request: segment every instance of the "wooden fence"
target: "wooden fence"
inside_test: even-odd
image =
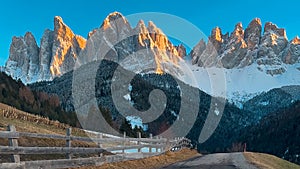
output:
[[[98,134],[96,138],[72,136],[72,131],[70,127],[66,131],[66,135],[42,134],[37,133],[17,132],[14,126],[9,125],[7,131],[0,131],[0,138],[4,138],[8,139],[9,145],[7,146],[0,146],[0,155],[11,155],[11,163],[4,163],[0,164],[0,169],[33,169],[38,168],[42,169],[67,168],[85,166],[92,165],[96,166],[101,165],[104,163],[115,162],[131,159],[125,152],[126,150],[137,149],[138,155],[141,158],[156,155],[168,150],[176,151],[182,147],[190,147],[190,140],[183,138],[171,140],[164,138],[159,138],[153,139],[151,135],[150,138],[141,138],[141,134],[139,133],[137,138],[127,138],[125,134],[123,138],[103,138],[102,134]],[[18,137],[45,138],[65,140],[67,146],[63,147],[22,147],[18,146]],[[20,161],[20,155],[26,155],[29,154],[66,154],[66,159],[31,161]],[[86,142],[93,142],[97,143],[98,147],[89,148],[83,147],[72,147],[71,142],[75,140]],[[99,154],[99,157],[81,158],[72,159],[72,154]],[[121,146],[107,147],[103,148],[102,145],[106,143],[122,143]],[[104,156],[101,154],[108,151],[108,152],[117,151],[121,151],[121,154]],[[142,152],[142,148],[149,148],[149,152]],[[155,152],[152,152],[154,148]]]

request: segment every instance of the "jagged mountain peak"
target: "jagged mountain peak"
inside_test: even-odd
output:
[[[61,16],[54,16],[54,20],[57,22],[59,22],[63,23],[63,20]]]
[[[72,30],[64,23],[61,17],[57,16],[55,17],[54,18],[54,34],[52,48],[52,52],[50,70],[52,76],[59,76],[73,69],[74,64],[76,59],[80,52],[84,47],[86,42],[86,40],[80,36],[74,34]]]
[[[235,26],[235,30],[243,29],[243,25],[242,22],[238,22]]]
[[[265,34],[270,33],[274,34],[274,33],[279,35],[280,36],[281,36],[287,39],[286,32],[286,30],[282,28],[277,28],[279,27],[275,24],[271,22],[266,22],[265,26],[264,27],[264,32]]]
[[[25,41],[27,39],[35,39],[33,34],[30,32],[26,32],[24,37]]]
[[[154,33],[164,35],[163,31],[156,26],[153,21],[149,21],[148,24],[148,29],[150,33]]]
[[[145,68],[150,72],[177,72],[178,66],[178,60],[181,59],[180,55],[185,55],[184,47],[177,47],[172,44],[164,33],[151,21],[146,25],[143,20],[140,20],[134,28],[131,27],[126,18],[118,14],[110,14],[103,23],[100,29],[97,29],[93,36],[88,39],[87,44],[80,56],[80,63],[84,64],[87,62],[103,58],[117,62],[122,66],[131,71],[138,72]],[[115,20],[110,17],[115,15],[116,15]],[[180,50],[180,54],[179,54],[178,50]]]
[[[153,21],[149,21],[148,24],[148,26],[146,26],[145,22],[143,20],[139,20],[139,23],[138,21],[136,28],[135,26],[136,33],[141,33],[146,34],[144,33],[151,34],[157,34],[162,36],[166,36],[165,35],[162,30],[157,27],[154,23]],[[155,40],[154,38],[153,40]]]
[[[228,69],[235,68],[241,68],[256,63],[259,70],[268,74],[275,75],[284,73],[286,70],[284,63],[293,64],[300,60],[297,44],[299,43],[299,39],[296,38],[288,43],[285,29],[281,28],[270,22],[266,22],[264,26],[264,31],[262,31],[262,24],[260,18],[254,18],[248,25],[246,29],[243,29],[242,23],[237,23],[233,31],[228,38],[228,34],[223,35],[220,27],[216,27],[212,30],[207,43],[198,43],[193,49],[190,54],[192,57],[192,63],[205,67],[223,67]]]
[[[153,21],[149,21],[148,24],[148,28],[158,29],[157,28],[157,27],[154,23]]]
[[[34,36],[31,32],[26,32],[24,38],[24,40],[27,46],[35,48],[39,48],[37,46],[36,40]]]
[[[254,18],[249,24],[249,26],[251,26],[254,25],[252,26],[258,25],[262,26],[262,23],[260,18]]]
[[[144,20],[140,19],[138,22],[136,27],[145,26],[145,24]]]
[[[220,27],[216,27],[212,29],[210,38],[220,42],[222,41],[222,31]]]
[[[112,12],[114,13],[110,13],[104,20],[101,26],[102,29],[105,30],[109,28],[113,29],[112,28],[112,26],[126,27],[130,27],[130,25],[127,19],[119,12]]]
[[[254,18],[248,25],[244,33],[244,38],[248,46],[249,50],[253,51],[256,47],[257,48],[260,41],[261,36],[262,32],[262,24],[260,18]]]
[[[54,19],[54,30],[58,30],[62,28],[62,27],[66,27],[69,28],[63,21],[62,17],[60,16],[55,16]]]
[[[240,22],[236,24],[235,27],[234,31],[231,33],[230,38],[230,39],[234,39],[232,40],[237,41],[239,42],[243,40],[244,38],[244,31],[243,26],[241,22]],[[233,42],[235,43],[237,42]]]
[[[300,60],[300,40],[298,36],[296,37],[292,40],[290,41],[288,46],[287,47],[287,48],[283,54],[283,57],[282,58],[284,63],[289,64],[294,64],[298,62],[299,64]]]
[[[55,16],[54,19],[54,31],[57,37],[61,37],[68,41],[71,41],[74,37],[75,35],[71,29],[64,23],[62,18],[59,16]]]
[[[138,34],[139,33],[145,34],[149,33],[147,28],[143,20],[139,20],[139,21],[134,29],[135,29],[136,32],[134,32]]]
[[[105,20],[112,21],[119,20],[119,19],[123,20],[127,23],[129,22],[127,20],[124,16],[124,15],[119,12],[115,11],[115,12],[110,13],[106,18]]]
[[[41,47],[37,47],[34,37],[29,33],[23,38],[14,37],[11,47],[12,53],[19,51],[23,52],[12,54],[10,65],[21,65],[14,57],[29,57],[28,52],[24,52],[30,46],[34,54],[30,54],[30,58],[36,58],[32,63],[37,63],[34,68],[30,68],[34,72],[43,72],[39,74],[48,74],[39,76],[41,80],[50,80],[54,77],[59,76],[73,69],[74,64],[80,57],[83,61],[78,65],[101,58],[110,59],[117,62],[124,61],[128,66],[137,65],[126,56],[138,57],[145,60],[149,67],[154,65],[158,69],[163,71],[164,68],[171,70],[173,65],[175,67],[173,72],[177,71],[179,61],[185,54],[186,50],[183,45],[175,46],[162,31],[150,20],[147,25],[141,19],[133,29],[127,20],[120,12],[112,12],[104,20],[101,27],[93,30],[89,35],[88,42],[82,37],[76,34],[64,23],[62,18],[58,16],[54,16],[54,31],[46,30],[41,41]],[[298,46],[300,43],[298,37],[288,43],[285,30],[270,22],[265,23],[263,32],[262,24],[260,18],[254,18],[244,30],[242,23],[237,23],[231,33],[223,34],[220,27],[216,27],[212,30],[207,42],[201,40],[193,49],[190,54],[192,57],[192,63],[205,67],[223,67],[228,69],[235,68],[242,68],[251,64],[256,63],[262,67],[266,65],[273,71],[265,70],[271,74],[277,74],[285,71],[282,63],[294,64],[300,59]],[[28,70],[23,71],[17,70],[17,66],[12,69],[6,69],[15,73],[16,72],[22,72],[25,84],[28,80]],[[149,62],[145,57],[152,57]],[[28,45],[22,44],[29,40]],[[139,52],[145,52],[143,57]],[[166,66],[171,62],[171,66]],[[52,71],[47,72],[48,68]],[[136,72],[136,69],[131,70]],[[39,57],[32,57],[36,55]]]
[[[243,26],[241,22],[240,22],[236,24],[235,27],[234,31],[232,32],[235,33],[237,36],[237,34],[240,35],[244,33],[244,31]]]
[[[296,45],[300,45],[300,39],[297,35],[291,42],[292,44]]]
[[[5,65],[5,72],[10,75],[14,78],[28,81],[35,80],[34,77],[37,74],[38,70],[38,66],[35,65],[38,64],[39,60],[38,54],[39,52],[39,48],[33,35],[31,32],[26,32],[25,36],[23,38],[22,36],[18,37],[14,36],[12,39],[12,42],[10,48],[9,58]]]
[[[141,60],[150,68],[156,67],[156,70],[173,72],[177,72],[178,66],[178,60],[186,54],[186,50],[183,45],[176,46],[171,43],[163,32],[151,20],[146,27],[144,22],[140,21],[135,28],[131,27],[127,19],[119,12],[112,12],[104,20],[100,28],[95,29],[89,33],[88,40],[74,33],[68,25],[64,23],[62,17],[58,16],[54,16],[54,30],[45,30],[40,42],[40,47],[38,47],[34,37],[31,33],[26,34],[25,37],[14,37],[11,45],[10,56],[6,64],[5,72],[17,79],[19,78],[25,83],[30,83],[43,80],[51,80],[55,77],[60,76],[67,72],[73,70],[76,61],[78,61],[78,66],[87,62],[103,58],[110,59],[117,62],[121,61],[128,62],[128,67],[136,64],[140,64]],[[139,57],[139,62],[133,64],[131,59],[124,59],[129,55]]]
[[[278,26],[275,24],[271,22],[266,22],[264,28],[264,32],[267,32],[271,30],[273,31],[278,29]]]
[[[21,79],[25,83],[30,83],[38,81],[46,80],[50,80],[54,77],[59,76],[73,69],[74,64],[76,59],[80,52],[85,46],[86,41],[83,37],[74,34],[72,30],[65,24],[60,16],[54,16],[54,31],[46,29],[40,41],[40,47],[38,47],[35,39],[32,33],[27,32],[24,37],[13,37],[10,49],[10,53],[8,61],[6,62],[5,71],[6,73],[16,79]]]

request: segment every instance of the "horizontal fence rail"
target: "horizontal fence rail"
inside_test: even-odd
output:
[[[68,153],[77,154],[84,154],[103,153],[109,151],[127,150],[132,149],[138,149],[150,146],[153,148],[159,148],[165,145],[146,145],[148,146],[142,145],[134,145],[132,146],[112,147],[104,148],[106,149],[100,148],[95,148],[97,147],[92,148],[74,147],[68,148],[70,147],[18,147],[4,146],[0,146],[0,150],[1,154],[64,154]]]
[[[17,132],[14,126],[10,125],[8,127],[8,131],[0,131],[0,138],[8,139],[9,146],[0,146],[0,155],[10,155],[12,163],[0,163],[0,169],[11,168],[9,169],[20,168],[24,169],[33,168],[66,168],[93,165],[95,166],[110,162],[116,162],[130,159],[134,159],[157,155],[169,150],[173,151],[181,149],[183,147],[187,147],[191,146],[191,140],[184,138],[178,138],[171,140],[164,138],[153,138],[151,133],[149,138],[142,138],[140,133],[138,133],[138,138],[127,138],[125,132],[123,137],[103,138],[103,133],[97,133],[95,137],[86,137],[72,136],[72,131],[70,127],[66,131],[66,135],[33,133],[25,132]],[[18,146],[18,140],[20,137],[65,140],[67,146],[63,147],[26,147]],[[65,154],[67,159],[48,160],[28,161],[20,162],[20,155],[26,155],[29,154]],[[95,142],[98,147],[72,147],[71,141]],[[80,158],[72,159],[73,154],[98,154],[100,157]],[[121,151],[116,153],[121,155],[112,155],[102,156],[103,153],[108,152],[115,152],[117,151]],[[107,147],[103,148],[103,144],[107,143],[117,144],[119,146]],[[137,153],[131,153],[127,154],[125,150],[137,150]],[[148,148],[149,152],[142,152],[143,148]]]
[[[149,143],[149,142],[154,143],[164,143],[168,141],[167,139],[163,138],[159,139],[141,138],[93,138],[87,137],[71,136],[69,137],[64,135],[52,134],[43,134],[37,133],[19,132],[15,132],[3,131],[1,132],[0,133],[0,138],[16,138],[23,137],[40,138],[55,139],[59,139],[64,140],[69,139],[73,141],[77,141],[92,142],[101,142],[105,143],[118,142],[122,142],[139,141]],[[175,141],[171,141],[169,142],[173,142]]]

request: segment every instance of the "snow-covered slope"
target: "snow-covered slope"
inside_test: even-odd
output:
[[[234,68],[230,69],[222,68],[214,68],[216,67],[205,68],[194,65],[192,65],[190,60],[185,60],[187,61],[180,63],[191,70],[192,74],[186,74],[179,78],[186,83],[199,88],[207,93],[215,96],[226,97],[230,101],[236,103],[239,107],[244,102],[265,91],[275,88],[279,88],[283,86],[296,85],[300,85],[300,71],[296,68],[300,67],[300,63],[294,64],[293,65],[287,64],[282,65],[287,71],[284,73],[276,75],[271,75],[264,72],[258,69],[259,65],[255,64],[250,65],[243,68]]]
[[[201,40],[193,49],[187,58],[185,63],[180,64],[182,65],[186,64],[191,69],[198,84],[191,83],[186,77],[191,73],[186,74],[181,78],[187,83],[191,84],[210,94],[223,97],[226,96],[227,99],[241,106],[241,103],[264,91],[284,86],[300,84],[300,42],[299,37],[295,37],[292,41],[288,41],[285,29],[279,28],[274,24],[270,22],[265,23],[264,29],[259,18],[254,18],[244,31],[242,23],[238,23],[232,33],[228,33],[222,34],[221,28],[217,27],[213,29],[208,41]]]

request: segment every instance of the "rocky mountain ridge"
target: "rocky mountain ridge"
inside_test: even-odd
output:
[[[230,34],[229,33],[223,34],[219,26],[213,29],[207,43],[202,39],[193,49],[190,54],[192,57],[192,63],[202,67],[217,67],[229,69],[236,68],[242,68],[255,63],[258,69],[272,75],[282,74],[286,71],[285,64],[292,64],[299,63],[300,59],[300,43],[299,37],[295,37],[292,41],[288,41],[285,29],[279,28],[274,24],[270,22],[266,22],[263,30],[260,18],[254,18],[249,24],[245,30],[241,23],[236,24],[234,31]]]
[[[176,46],[171,43],[166,35],[151,21],[146,25],[141,19],[134,28],[132,27],[124,16],[118,12],[114,12],[106,18],[100,28],[93,30],[89,35],[85,49],[81,53],[78,59],[78,64],[82,65],[94,60],[98,60],[107,59],[118,63],[125,68],[136,73],[139,73],[143,71],[161,73],[165,72],[173,74],[177,74],[181,72],[178,65],[179,60],[187,53],[183,45]]]
[[[110,60],[118,63],[125,68],[136,73],[167,73],[171,74],[187,83],[190,83],[182,79],[186,70],[180,63],[189,63],[184,56],[190,55],[192,59],[192,64],[205,68],[212,67],[230,69],[237,69],[244,68],[251,65],[255,65],[258,70],[272,76],[284,74],[289,69],[290,65],[299,70],[300,46],[300,40],[297,36],[293,40],[288,41],[285,30],[270,22],[265,23],[264,29],[259,18],[254,18],[244,30],[242,23],[236,24],[234,31],[230,33],[223,34],[221,28],[217,27],[212,30],[207,42],[202,39],[188,55],[184,46],[184,45],[175,46],[159,28],[151,21],[146,25],[142,20],[138,22],[136,26],[132,27],[126,18],[120,12],[114,12],[107,16],[100,27],[91,31],[85,39],[73,33],[71,29],[63,22],[62,18],[58,17],[54,17],[54,30],[45,30],[39,48],[34,37],[30,32],[26,33],[24,37],[13,37],[12,43],[10,49],[10,55],[5,67],[5,72],[10,75],[15,79],[20,79],[25,83],[33,83],[38,81],[51,80],[54,78],[92,61],[104,59]]]
[[[39,81],[50,80],[56,77],[73,70],[76,62],[80,65],[87,63],[94,60],[106,59],[118,62],[123,66],[127,67],[131,70],[137,72],[148,69],[158,73],[169,72],[168,69],[175,73],[179,73],[177,63],[182,57],[186,55],[186,48],[182,45],[176,46],[171,43],[166,36],[154,23],[150,21],[147,27],[142,20],[138,23],[136,27],[132,28],[126,18],[120,12],[115,12],[108,15],[100,27],[90,32],[87,39],[73,33],[71,29],[64,23],[61,17],[57,16],[54,19],[54,31],[46,29],[41,39],[40,47],[38,46],[32,33],[27,32],[24,37],[13,37],[10,49],[9,58],[5,66],[5,72],[10,75],[15,79],[20,79],[25,83],[31,83]]]
[[[34,37],[32,33],[27,32],[24,37],[13,37],[12,42],[10,48],[9,58],[5,65],[5,72],[10,75],[15,79],[21,79],[23,82],[28,83],[45,80],[50,80],[54,77],[63,74],[72,70],[76,59],[81,51],[85,46],[86,41],[83,37],[74,34],[70,28],[66,25],[60,17],[54,17],[54,30],[52,31],[48,29],[45,30],[40,42],[40,47],[38,46]]]

